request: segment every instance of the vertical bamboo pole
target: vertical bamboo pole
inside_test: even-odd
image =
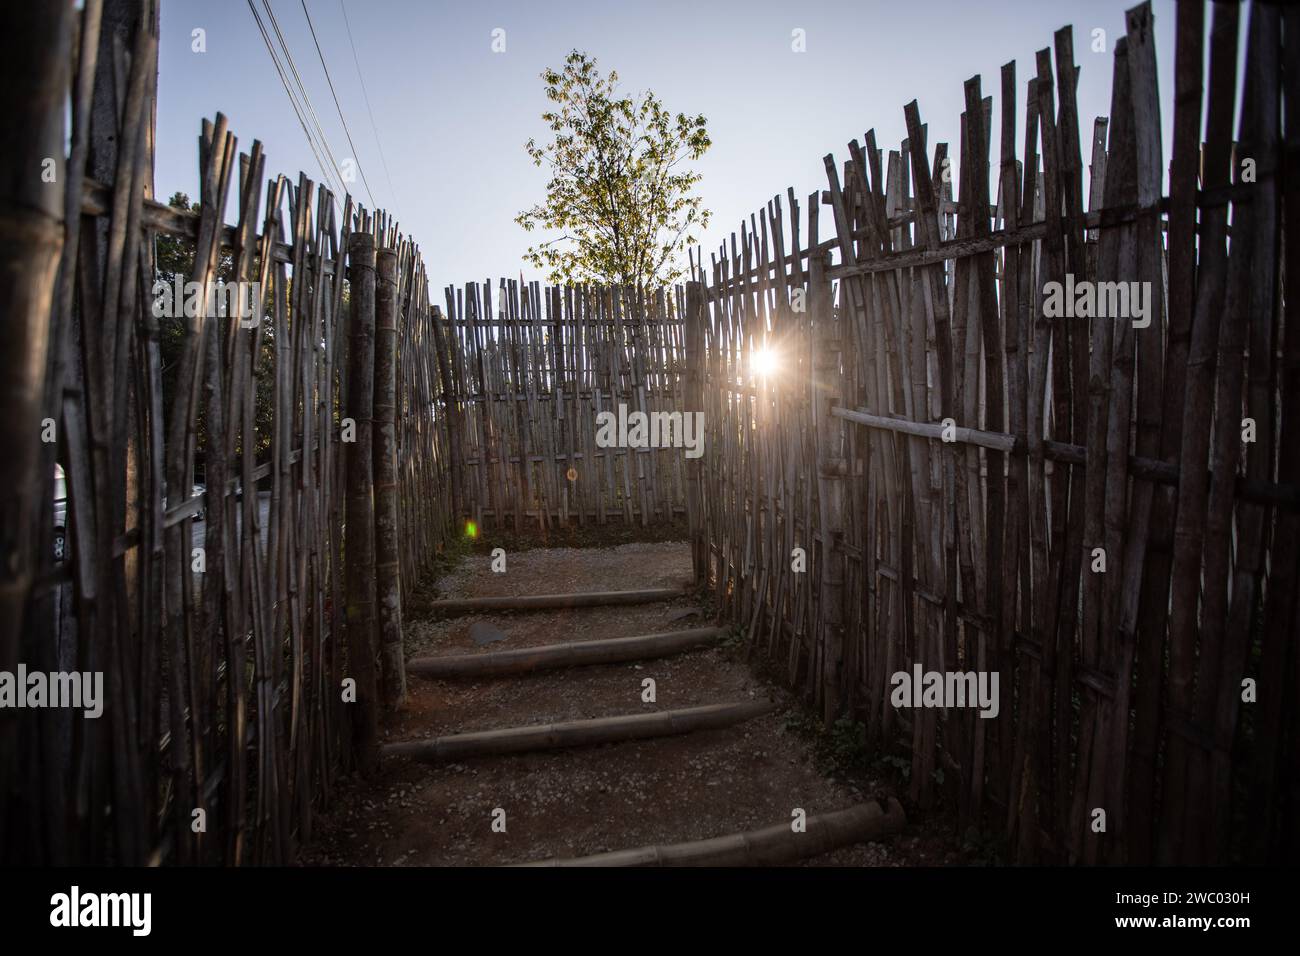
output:
[[[50,104],[61,103],[68,81],[66,49],[74,12],[66,4],[38,4],[13,8],[3,41],[7,76],[14,82],[7,85],[4,144],[0,158],[0,256],[6,265],[0,276],[0,355],[5,365],[4,404],[12,438],[0,465],[3,522],[0,526],[0,552],[6,572],[0,584],[0,667],[12,669],[23,628],[23,609],[33,577],[36,550],[30,538],[36,524],[28,518],[40,512],[38,493],[47,481],[37,474],[41,434],[39,410],[48,339],[49,317],[63,241],[63,113]],[[48,182],[42,173],[46,162],[53,163],[54,182]]]
[[[5,570],[0,585],[0,670],[14,671],[23,637],[39,627],[23,617],[39,561],[37,544],[49,541],[45,502],[53,471],[41,440],[41,412],[52,306],[56,297],[56,277],[66,238],[74,251],[79,220],[75,215],[65,224],[64,208],[77,209],[81,177],[63,166],[63,100],[69,78],[67,50],[74,14],[70,4],[25,4],[7,11],[6,28],[0,42],[6,68],[0,178],[0,288],[0,360],[4,364],[3,399],[9,438],[0,470],[0,554]],[[23,794],[19,734],[38,740],[34,719],[20,723],[16,711],[6,709],[0,717],[0,857],[10,861],[29,842],[41,845],[36,829],[23,827],[33,809]],[[74,137],[74,156],[85,159],[86,97],[79,93],[76,117],[81,134]],[[44,163],[53,163],[54,182],[42,175]],[[54,834],[46,845],[59,853],[60,842]],[[97,30],[92,16],[87,17],[87,27]],[[69,278],[75,261],[63,267]]]
[[[843,423],[832,415],[832,408],[840,403],[840,343],[836,322],[831,284],[826,275],[830,254],[814,255],[810,258],[814,351],[813,356],[820,520],[820,592],[823,704],[823,722],[829,726],[838,716],[842,692],[841,681],[844,634],[843,622],[844,558],[840,549],[844,538],[845,476],[847,465],[843,449]]]
[[[351,236],[352,319],[347,417],[351,419],[354,440],[348,444],[347,498],[345,523],[346,559],[346,611],[351,677],[355,680],[354,727],[355,756],[363,773],[372,773],[378,761],[378,731],[375,604],[376,600],[374,511],[372,495],[373,464],[371,435],[374,394],[374,351],[376,290],[374,237],[364,229]]]
[[[692,281],[686,284],[687,305],[685,318],[686,404],[682,417],[703,409],[704,340],[703,317],[703,289],[700,282]],[[687,497],[688,519],[694,577],[697,585],[705,585],[708,573],[708,544],[704,533],[702,476],[699,458],[687,459]]]
[[[438,369],[442,387],[450,454],[450,486],[454,514],[458,520],[467,515],[467,507],[462,490],[465,486],[463,442],[464,412],[456,387],[448,341],[454,346],[457,341],[451,321],[455,314],[444,318],[441,307],[433,306],[430,325],[438,362]],[[446,321],[448,331],[444,332],[443,325]]]
[[[400,557],[398,517],[396,404],[397,396],[397,253],[391,249],[382,249],[377,256],[375,298],[373,467],[375,520],[375,572],[383,698],[387,707],[398,708],[404,705],[406,696],[402,633]]]

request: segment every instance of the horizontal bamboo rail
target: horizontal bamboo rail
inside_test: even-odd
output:
[[[521,867],[586,867],[699,866],[724,867],[782,865],[817,856],[858,843],[878,840],[899,832],[906,823],[904,811],[896,799],[890,797],[886,811],[875,800],[843,810],[807,817],[805,832],[795,832],[789,822],[777,824],[763,829],[665,846],[654,846],[597,854],[583,857],[516,864]]]
[[[834,416],[853,422],[900,433],[970,444],[1011,452],[1016,446],[1016,438],[1012,435],[992,433],[966,427],[953,427],[950,437],[945,437],[945,428],[941,424],[913,422],[888,418],[860,411],[837,407],[830,410]]]
[[[1238,475],[1235,480],[1236,496],[1249,501],[1293,509],[1300,508],[1300,485],[1293,482],[1275,482]],[[862,425],[920,437],[946,439],[944,425],[935,423],[923,423],[880,416],[862,411],[836,407],[831,410],[834,416]],[[956,426],[951,433],[951,443],[967,443],[1020,456],[1029,455],[1028,441],[1023,436]],[[1128,468],[1132,476],[1166,485],[1178,485],[1179,469],[1176,464],[1138,455],[1129,455]],[[1086,446],[1044,439],[1041,449],[1044,460],[1082,467],[1086,466],[1087,453]]]
[[[898,252],[873,261],[832,267],[827,274],[833,280],[949,261],[999,249],[1007,245],[1041,240],[1049,234],[1049,224],[1046,220],[1028,223],[1016,230],[998,230],[977,239],[948,239],[932,250]],[[726,294],[745,285],[756,286],[763,282],[774,284],[780,277],[782,268],[791,268],[808,260],[808,256],[829,253],[839,248],[839,236],[801,250],[796,250],[782,259],[753,267],[707,290],[706,295],[711,298]],[[1092,210],[1082,214],[1079,219],[1085,227],[1092,229],[1129,223],[1145,217],[1157,220],[1168,214],[1171,204],[1168,197],[1163,197],[1154,206],[1144,207],[1133,205],[1113,209]],[[1229,186],[1199,191],[1195,202],[1196,208],[1213,208],[1245,199],[1248,193],[1247,184],[1236,183]],[[887,219],[888,227],[894,228],[915,222],[914,213],[909,212]],[[944,217],[953,216],[962,209],[958,204],[946,200],[941,205]],[[850,232],[855,240],[870,239],[873,233],[865,226]],[[832,194],[828,191],[821,193],[821,202],[831,204]],[[1167,228],[1167,222],[1160,222],[1161,228]]]
[[[682,709],[477,732],[389,744],[381,748],[382,757],[404,757],[426,762],[446,762],[478,757],[588,746],[666,736],[727,727],[772,712],[778,705],[765,701],[708,705]]]

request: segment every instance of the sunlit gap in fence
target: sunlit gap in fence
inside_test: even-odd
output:
[[[755,378],[765,378],[774,377],[780,373],[781,367],[780,354],[774,347],[763,345],[751,352],[750,361],[751,376]]]

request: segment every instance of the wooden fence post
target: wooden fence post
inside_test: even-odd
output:
[[[464,415],[448,343],[449,338],[455,344],[454,331],[451,324],[454,315],[444,317],[440,307],[434,304],[430,323],[443,393],[444,411],[450,451],[450,491],[456,523],[468,516],[467,505],[463,489],[465,481],[465,469],[462,445],[463,441]]]
[[[387,707],[398,708],[405,704],[406,689],[402,633],[400,561],[397,474],[397,437],[395,413],[397,386],[398,257],[395,250],[386,248],[378,252],[376,275],[375,355],[373,452],[375,525],[375,574],[383,697]]]
[[[49,540],[54,445],[42,443],[42,395],[46,382],[52,306],[60,297],[57,278],[66,236],[74,255],[82,176],[63,164],[64,96],[70,77],[62,51],[75,15],[68,4],[24,4],[6,10],[6,29],[0,43],[7,69],[2,105],[6,120],[0,159],[0,262],[0,362],[4,367],[3,403],[6,423],[6,450],[0,464],[0,589],[0,670],[13,672],[32,636],[45,630],[27,607],[41,560],[38,553]],[[8,708],[0,713],[0,861],[22,860],[27,845],[37,843],[36,828],[27,825],[42,817],[65,820],[62,799],[45,799],[40,813],[32,812],[38,803],[21,792],[25,768],[20,741],[38,739],[31,719],[20,721],[21,712]],[[86,123],[74,134],[72,155],[84,163]],[[43,862],[66,863],[61,840]],[[71,290],[74,262],[65,265],[63,286]],[[40,794],[45,789],[29,781],[28,794]],[[93,15],[86,15],[89,30],[98,30]],[[41,753],[43,762],[58,760],[54,753]],[[66,222],[65,209],[74,213]]]
[[[686,312],[684,318],[686,373],[685,406],[683,417],[703,410],[704,331],[703,326],[704,297],[702,284],[696,280],[686,283]],[[706,584],[708,576],[709,552],[704,530],[702,481],[699,457],[687,459],[687,510],[694,579],[697,585]]]
[[[50,107],[65,94],[69,75],[61,54],[73,16],[62,4],[15,9],[16,22],[9,23],[4,48],[19,84],[9,89],[5,101],[6,116],[12,119],[0,159],[4,175],[0,189],[0,252],[7,267],[0,275],[0,359],[5,365],[4,408],[11,427],[7,451],[0,466],[0,551],[6,571],[0,586],[0,667],[13,669],[24,624],[23,612],[34,575],[36,549],[32,537],[49,476],[37,474],[42,460],[40,402],[45,373],[50,310],[64,238],[63,178],[70,173],[62,164],[63,113]],[[47,163],[55,182],[42,173]]]
[[[843,422],[832,414],[832,408],[840,404],[842,374],[839,357],[841,347],[834,311],[832,288],[826,272],[830,265],[827,254],[810,256],[810,292],[813,327],[813,363],[821,537],[820,544],[820,594],[822,662],[823,721],[828,727],[839,714],[842,697],[842,668],[844,648],[843,606],[844,600],[844,556],[843,551],[845,498],[844,479],[847,469],[843,443]]]
[[[349,423],[352,429],[352,441],[348,443],[345,527],[346,614],[351,676],[355,681],[355,754],[363,774],[372,773],[377,764],[378,730],[375,607],[375,533],[372,488],[372,419],[374,394],[375,280],[375,249],[373,236],[365,230],[352,234],[350,244],[352,305],[347,418],[343,424],[345,441]]]

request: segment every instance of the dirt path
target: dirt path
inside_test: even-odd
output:
[[[850,781],[818,773],[811,741],[791,728],[792,701],[785,692],[757,679],[734,646],[722,645],[656,660],[575,668],[507,678],[443,681],[411,677],[409,707],[384,728],[383,741],[392,742],[470,731],[674,709],[704,704],[770,699],[782,704],[776,712],[732,727],[686,735],[553,752],[481,758],[442,767],[389,758],[373,782],[346,781],[301,859],[306,864],[381,865],[496,865],[708,838],[788,821],[797,806],[811,816],[895,793],[887,783],[856,772]],[[690,583],[690,556],[685,543],[654,543],[599,549],[540,549],[509,554],[506,574],[492,573],[488,556],[471,555],[436,585],[444,597],[469,597],[681,586]],[[409,656],[471,653],[690,628],[708,624],[690,598],[648,605],[418,619],[406,622]],[[947,861],[939,840],[909,825],[902,834],[878,843],[846,848],[810,861],[809,865],[901,865]],[[480,647],[469,636],[475,622],[491,623],[507,637]],[[655,680],[656,701],[643,702],[643,680]],[[506,832],[492,831],[496,809],[505,810]]]

